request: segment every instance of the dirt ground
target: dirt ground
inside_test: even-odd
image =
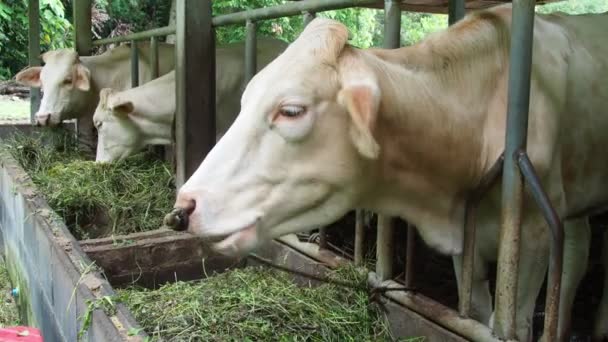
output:
[[[29,122],[30,118],[30,104],[29,99],[21,99],[20,97],[12,95],[0,95],[0,124],[4,124],[25,123]]]

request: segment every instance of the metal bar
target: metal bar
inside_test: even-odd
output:
[[[405,282],[405,287],[410,288],[414,288],[414,276],[415,272],[414,269],[416,238],[417,232],[414,226],[408,223],[407,232],[406,257],[405,274],[404,278]]]
[[[93,41],[92,44],[93,46],[97,46],[115,43],[118,43],[136,40],[143,40],[148,39],[152,37],[164,36],[176,33],[176,26],[166,26],[149,30],[116,37],[101,39]]]
[[[284,4],[217,16],[212,18],[212,23],[214,27],[245,23],[248,21],[257,21],[299,15],[304,12],[318,12],[377,4],[379,0],[308,0],[300,2],[292,2]],[[176,27],[172,25],[163,27],[121,36],[96,40],[91,43],[95,46],[124,42],[134,40],[142,40],[147,39],[153,36],[164,36],[176,33]]]
[[[40,11],[39,0],[29,0],[28,11],[28,62],[29,66],[41,66],[40,55]],[[30,115],[31,123],[35,123],[35,115],[40,106],[41,96],[40,88],[31,87],[30,90]]]
[[[355,265],[359,266],[363,265],[364,259],[364,237],[365,233],[364,218],[364,214],[363,210],[359,209],[356,212],[355,235],[354,252],[354,261]]]
[[[327,249],[328,245],[327,236],[327,227],[323,227],[319,228],[319,247],[322,249]]]
[[[378,215],[377,230],[377,245],[376,252],[377,256],[376,265],[376,272],[382,280],[392,279],[393,273],[394,240],[393,232],[392,218],[384,215]]]
[[[377,232],[377,251],[376,271],[382,280],[393,278],[393,267],[394,245],[392,219],[383,215],[378,215]],[[384,47],[390,49],[400,47],[400,37],[401,13],[398,2],[390,0],[384,2],[385,6]]]
[[[514,338],[516,333],[516,317],[519,256],[522,214],[523,182],[514,154],[521,149],[525,151],[527,134],[533,38],[534,12],[535,0],[514,0],[512,7],[511,39],[509,81],[509,94],[507,110],[507,127],[505,149],[505,161],[503,169],[502,196],[502,207],[500,241],[498,260],[495,308],[495,319],[494,332],[501,338]]]
[[[488,172],[481,180],[479,184],[468,196],[465,209],[465,223],[461,277],[461,283],[459,287],[459,314],[463,317],[469,317],[470,311],[472,288],[472,281],[474,265],[474,257],[476,230],[476,210],[483,196],[498,182],[503,170],[504,158],[504,154],[502,154]]]
[[[136,41],[132,41],[131,44],[131,87],[133,88],[138,86],[139,84],[139,55],[137,43]]]
[[[463,18],[465,17],[466,11],[465,4],[465,0],[449,0],[448,3],[448,21],[449,25],[452,25]]]
[[[153,36],[153,37],[150,38],[151,60],[151,73],[152,79],[158,78],[159,74],[159,62],[158,42],[157,38]]]
[[[256,23],[251,21],[247,21],[246,26],[246,33],[245,56],[245,69],[244,82],[246,86],[257,72],[257,50],[256,27]]]
[[[90,55],[92,47],[92,38],[91,29],[92,25],[91,16],[91,10],[92,0],[74,0],[73,5],[73,20],[75,49],[79,56],[86,56]],[[85,117],[77,119],[76,128],[76,134],[80,143],[88,150],[96,146],[96,137],[92,117]]]
[[[197,1],[177,1],[176,8],[177,23],[176,38],[176,111],[175,127],[176,133],[176,176],[177,190],[192,175],[215,143],[216,130],[215,125],[215,71],[215,35],[211,23],[212,18],[211,5],[211,0],[201,0]]]
[[[474,320],[460,317],[456,311],[443,305],[420,294],[398,290],[396,291],[385,291],[384,296],[423,316],[427,319],[440,325],[466,338],[471,341],[498,342],[500,340],[493,336],[492,331],[486,326],[481,323]],[[368,276],[368,284],[374,288],[396,288],[400,289],[404,286],[392,280],[382,281],[377,274],[370,272]]]
[[[399,2],[391,0],[385,0],[385,15],[384,34],[384,38],[383,47],[389,49],[400,48],[400,39],[401,17],[401,10],[399,6]]]
[[[526,182],[529,187],[530,191],[549,226],[551,232],[552,240],[550,252],[550,259],[547,282],[547,286],[545,310],[544,335],[547,341],[557,341],[558,337],[558,319],[560,300],[560,294],[563,259],[563,252],[564,234],[563,225],[558,215],[542,187],[540,180],[536,173],[532,164],[525,151],[521,150],[518,153],[517,161]]]
[[[217,16],[213,18],[213,26],[215,27],[236,24],[242,24],[249,20],[256,21],[299,15],[303,12],[317,12],[370,5],[373,4],[378,4],[379,0],[305,0],[307,1],[289,2],[284,4],[256,9],[240,12]]]
[[[314,12],[306,11],[304,12],[303,13],[303,25],[306,26],[312,21],[315,17],[316,16]]]

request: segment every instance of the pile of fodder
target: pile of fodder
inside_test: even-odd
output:
[[[117,300],[126,304],[146,332],[155,341],[358,341],[388,341],[393,340],[381,309],[371,304],[367,292],[337,286],[328,283],[317,287],[301,287],[294,284],[286,273],[262,267],[248,267],[241,269],[236,269],[199,281],[170,283],[154,290],[135,287],[117,290]],[[354,282],[361,285],[365,284],[367,271],[350,266],[345,266],[330,273],[330,278]]]
[[[29,174],[34,182],[45,196],[50,206],[63,218],[71,232],[79,239],[103,237],[157,229],[162,225],[163,216],[171,210],[175,197],[174,176],[169,165],[146,153],[138,154],[115,163],[96,163],[85,158],[72,134],[62,130],[46,130],[32,135],[16,134],[4,142],[5,146]]]

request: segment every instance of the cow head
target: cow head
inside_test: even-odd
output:
[[[109,88],[105,88],[100,91],[100,100],[93,116],[94,124],[98,131],[98,140],[96,158],[96,162],[111,162],[119,160],[134,154],[144,149],[146,145],[159,144],[171,144],[171,116],[168,122],[158,122],[139,114],[132,101],[124,98],[122,94]]]
[[[189,215],[189,232],[222,240],[213,246],[224,254],[243,255],[266,241],[287,234],[306,230],[335,221],[351,209],[360,205],[365,193],[373,188],[374,159],[378,158],[380,148],[373,135],[375,121],[380,102],[380,91],[375,76],[358,57],[358,52],[347,45],[348,31],[341,23],[319,17],[311,22],[297,40],[288,47],[285,52],[257,74],[248,85],[242,97],[241,112],[233,124],[179,192],[175,207],[184,209]]]
[[[16,75],[16,80],[24,85],[41,88],[43,95],[39,110],[36,114],[36,121],[38,125],[45,125],[55,126],[64,120],[77,118],[88,99],[83,93],[90,91],[90,71],[80,61],[76,52],[68,49],[62,49],[44,53],[41,57],[45,64],[43,67],[30,67],[23,70]]]

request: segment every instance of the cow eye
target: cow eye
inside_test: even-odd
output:
[[[97,129],[100,129],[103,123],[101,122],[95,122],[94,124]]]
[[[70,84],[72,83],[72,79],[70,78],[66,78],[65,80],[64,78],[63,84]]]
[[[286,106],[282,106],[279,110],[279,114],[282,116],[289,118],[295,118],[305,113],[306,111],[305,107],[301,106],[293,105],[284,105]]]

